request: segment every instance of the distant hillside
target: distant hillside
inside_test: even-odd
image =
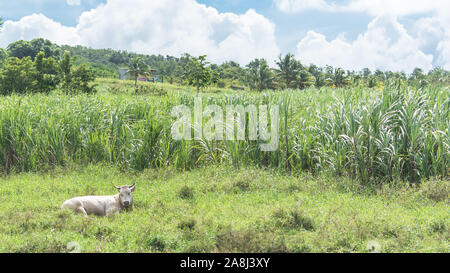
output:
[[[157,70],[157,74],[169,80],[181,77],[182,73],[181,65],[183,61],[183,58],[178,58],[170,56],[154,55],[146,55],[133,53],[125,51],[119,51],[111,49],[94,49],[82,46],[69,46],[65,45],[60,47],[62,51],[70,51],[73,56],[77,56],[77,63],[87,63],[96,70],[96,72],[99,76],[119,78],[118,67],[126,67],[131,60],[136,57],[140,57],[153,69]]]
[[[313,64],[304,65],[291,54],[287,54],[276,61],[277,69],[270,68],[266,59],[254,59],[244,68],[234,61],[229,61],[222,64],[210,64],[211,68],[218,77],[217,87],[237,87],[246,86],[257,90],[270,89],[281,89],[285,88],[302,89],[312,86],[319,88],[324,86],[341,87],[363,85],[370,88],[378,88],[390,82],[406,82],[410,85],[415,85],[422,87],[432,83],[439,83],[447,86],[450,81],[450,72],[438,67],[426,73],[418,67],[409,75],[403,72],[397,72],[377,70],[373,72],[367,68],[357,71],[347,71],[341,68],[332,66],[320,67]],[[84,63],[92,67],[97,77],[119,78],[119,67],[125,67],[134,58],[139,57],[148,65],[158,72],[154,72],[163,82],[176,83],[182,83],[183,73],[189,55],[184,55],[178,58],[171,56],[136,54],[131,52],[109,49],[94,49],[83,46],[54,45],[51,41],[40,38],[29,41],[22,40],[11,43],[6,50],[0,49],[0,66],[9,57],[23,58],[28,56],[33,59],[40,51],[44,52],[46,57],[52,57],[58,60],[62,57],[65,51],[70,51],[72,56],[76,56],[75,64]]]
[[[61,51],[69,50],[73,56],[78,56],[77,62],[82,63],[87,63],[96,70],[97,76],[119,78],[119,67],[126,67],[129,62],[136,57],[141,57],[146,64],[157,71],[156,73],[162,80],[170,83],[180,81],[183,73],[183,68],[187,61],[187,57],[183,56],[179,58],[171,56],[153,55],[148,55],[110,49],[94,49],[82,46],[69,46],[65,45],[60,47]],[[218,72],[221,79],[230,83],[233,82],[238,85],[242,84],[245,80],[245,69],[235,62],[231,61],[219,65],[215,64],[210,65]]]
[[[156,74],[159,75],[162,80],[170,82],[175,82],[181,79],[183,71],[183,67],[187,60],[185,56],[179,58],[171,56],[153,55],[147,55],[110,49],[95,49],[83,46],[70,46],[66,45],[60,46],[53,43],[51,41],[40,38],[29,41],[19,40],[8,45],[7,50],[0,49],[0,64],[7,56],[21,58],[29,56],[33,59],[41,51],[45,52],[46,57],[53,57],[56,59],[60,59],[66,50],[70,52],[72,56],[77,56],[76,64],[86,63],[94,69],[96,75],[102,77],[115,78],[119,78],[119,67],[126,67],[131,60],[136,57],[141,57],[145,63],[153,69],[157,70]],[[233,81],[240,82],[244,80],[245,71],[240,65],[234,62],[227,62],[220,65],[213,64],[212,68],[217,70],[221,78],[229,82]]]

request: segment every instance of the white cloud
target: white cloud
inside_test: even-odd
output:
[[[450,0],[430,0],[426,1],[420,0],[351,0],[337,5],[334,1],[316,0],[273,0],[280,11],[287,13],[299,13],[308,10],[315,10],[336,13],[365,13],[375,18],[388,17],[402,17],[412,15],[421,15],[411,30],[412,36],[407,34],[402,26],[397,22],[392,24],[397,30],[403,29],[399,34],[400,40],[404,39],[405,53],[408,52],[408,57],[403,59],[405,65],[412,60],[418,60],[417,66],[427,67],[424,62],[429,56],[424,56],[424,52],[435,54],[433,65],[442,66],[448,69],[450,65]],[[340,62],[344,66],[350,67],[349,58],[354,57],[354,66],[374,56],[379,56],[376,60],[371,61],[372,66],[380,67],[384,66],[391,69],[405,66],[400,64],[388,60],[399,60],[393,56],[388,57],[399,44],[387,45],[379,40],[370,37],[370,33],[379,32],[369,26],[368,31],[351,44],[340,37],[328,43],[323,35],[310,31],[299,45],[310,54],[308,58],[316,54],[317,61],[331,58],[337,66]],[[308,47],[309,43],[314,43],[334,53],[341,52],[341,56],[327,56]],[[385,65],[378,64],[383,57],[387,58]],[[389,32],[389,27],[385,27],[383,32]],[[361,56],[362,52],[366,52],[369,56]],[[351,50],[349,54],[344,48]],[[366,44],[365,41],[372,41]],[[402,57],[404,54],[398,53]]]
[[[67,4],[72,6],[76,6],[80,5],[80,2],[82,1],[78,0],[66,0]]]
[[[327,3],[323,0],[274,0],[275,4],[279,10],[280,10],[287,13],[295,13],[307,10],[315,9],[316,10],[331,10],[335,7],[332,5]]]
[[[425,47],[430,46],[430,44],[437,44],[441,38],[445,36],[445,29],[442,25],[441,21],[435,17],[427,17],[419,19],[415,22],[413,30],[415,33],[422,46]]]
[[[280,11],[291,13],[296,13],[311,9],[332,12],[365,12],[373,16],[388,15],[401,16],[405,15],[429,13],[430,12],[438,12],[441,10],[450,8],[450,2],[447,0],[427,0],[429,1],[417,0],[350,0],[343,4],[337,4],[333,1],[319,0],[274,0],[275,4]]]
[[[9,43],[21,39],[29,40],[40,37],[49,39],[59,44],[84,45],[96,48],[110,48],[127,50],[142,53],[180,56],[183,52],[198,55],[207,54],[209,60],[218,63],[227,60],[233,60],[245,65],[254,58],[266,58],[271,64],[280,52],[275,39],[275,25],[269,20],[252,9],[243,14],[221,13],[214,8],[199,4],[194,0],[109,0],[94,9],[83,13],[79,18],[77,27],[64,26],[39,13],[24,17],[18,21],[6,21],[0,36],[0,47],[6,47]],[[363,67],[411,71],[416,65],[428,70],[432,64],[450,69],[450,11],[447,0],[422,1],[412,0],[406,6],[404,1],[392,0],[352,0],[343,5],[339,5],[323,0],[274,0],[280,9],[291,12],[308,9],[325,10],[329,12],[339,11],[367,12],[376,18],[369,25],[365,33],[360,34],[356,40],[348,41],[342,34],[330,42],[323,34],[310,31],[298,44],[298,57],[304,61],[322,65],[329,64],[350,69],[359,69]],[[396,19],[396,17],[423,12],[428,12],[407,31]]]
[[[415,14],[422,14],[431,12],[435,12],[442,8],[449,7],[449,2],[445,0],[430,0],[426,1],[420,0],[409,0],[406,2],[403,0],[353,0],[346,6],[342,6],[337,9],[342,11],[359,12],[365,12],[371,15],[377,16],[391,14],[389,15],[401,16]]]
[[[442,50],[446,48],[442,46],[442,42],[445,42],[446,30],[443,26],[441,21],[436,17],[425,17],[427,18],[422,18],[416,21],[412,29],[412,33],[416,36],[418,41],[419,41],[420,49],[426,53],[433,53],[438,57],[433,60],[433,65],[437,66],[441,66],[445,65],[445,59],[442,55]]]
[[[0,33],[0,47],[5,47],[10,43],[19,40],[30,40],[35,38],[44,37],[59,44],[75,44],[79,42],[79,38],[76,34],[76,29],[72,27],[66,27],[52,20],[41,14],[33,14],[33,15],[24,17],[20,20],[15,22],[13,21],[8,21],[4,22],[3,28]]]
[[[246,65],[251,59],[264,57],[270,61],[274,60],[280,52],[275,40],[275,25],[263,16],[252,10],[240,15],[232,13],[219,13],[216,9],[199,4],[194,0],[160,0],[156,1],[140,0],[108,0],[105,4],[101,4],[96,8],[81,14],[77,27],[66,27],[40,14],[24,17],[19,21],[15,22],[9,21],[5,22],[4,29],[0,34],[0,46],[5,46],[11,42],[20,39],[29,39],[40,37],[49,39],[60,44],[79,44],[99,48],[110,48],[134,51],[140,53],[170,55],[178,56],[184,53],[189,53],[195,55],[207,54],[209,60],[216,62],[227,60],[233,60]]]
[[[421,18],[414,25],[413,30],[417,37],[420,42],[421,49],[430,52],[434,52],[436,57],[434,61],[434,65],[443,67],[446,69],[450,70],[450,10],[446,10],[447,14],[446,15],[444,11],[440,12],[437,16]]]
[[[439,52],[437,63],[440,66],[447,70],[450,70],[450,39],[448,36],[447,39],[439,43],[437,47],[437,51]]]
[[[356,40],[352,42],[347,41],[343,35],[339,35],[335,40],[327,41],[324,35],[311,31],[298,43],[297,50],[297,57],[305,63],[312,63],[323,66],[327,64],[344,68],[344,69],[357,70],[367,67],[373,70],[377,69],[410,72],[416,67],[420,67],[425,70],[432,69],[433,56],[425,54],[419,49],[420,45],[420,41],[410,36],[402,25],[392,16],[376,17],[368,26],[367,30],[364,34],[360,34]]]

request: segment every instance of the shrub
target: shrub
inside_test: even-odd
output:
[[[6,64],[0,72],[0,90],[2,93],[2,95],[8,95],[12,93],[16,93],[23,94],[32,91],[35,85],[35,80],[29,76],[34,74],[34,70],[33,63],[30,57],[19,59],[15,57],[7,58]]]
[[[149,236],[145,241],[145,246],[148,248],[152,251],[163,251],[166,249],[167,245],[166,241],[161,237],[157,236]]]
[[[197,223],[195,219],[186,219],[188,220],[183,220],[179,222],[178,227],[179,229],[186,230],[193,230],[195,228],[196,224]]]
[[[223,252],[258,253],[267,252],[272,253],[285,252],[289,252],[288,248],[283,237],[273,236],[273,234],[262,232],[258,232],[254,230],[246,230],[242,231],[238,230],[234,230],[230,227],[226,227],[216,235],[216,246],[219,252]]]
[[[315,229],[314,223],[312,219],[304,214],[299,208],[293,209],[286,212],[284,209],[280,208],[273,213],[273,216],[276,220],[276,224],[283,227],[290,228],[299,228],[311,231]]]
[[[86,93],[93,93],[96,87],[90,83],[95,80],[95,75],[91,68],[84,64],[77,67],[72,67],[73,60],[68,52],[64,55],[64,59],[57,63],[53,57],[46,58],[43,51],[36,55],[34,62],[30,57],[25,57],[21,59],[14,57],[8,58],[5,65],[0,71],[0,91],[2,95],[9,95],[13,93],[23,94],[27,93],[38,92],[48,93],[57,88],[60,82],[64,91],[68,94],[72,94],[81,92]]]
[[[184,185],[180,190],[178,194],[179,197],[183,199],[192,199],[194,196],[194,191],[191,187]]]
[[[71,87],[72,93],[77,92],[90,93],[94,93],[95,91],[95,85],[90,85],[91,82],[95,80],[95,75],[93,71],[87,65],[83,64],[79,66],[74,68],[72,72],[72,76]]]
[[[437,202],[442,201],[447,201],[449,200],[450,192],[450,181],[448,180],[439,180],[431,179],[433,180],[426,181],[421,184],[418,191],[423,196],[429,199]]]
[[[67,94],[86,93],[93,93],[95,90],[95,86],[91,86],[89,83],[95,80],[95,74],[91,68],[84,64],[77,67],[73,67],[74,58],[72,58],[69,51],[65,51],[63,59],[59,63],[59,70],[63,88]]]
[[[56,61],[52,58],[45,58],[44,52],[40,52],[36,57],[34,63],[34,68],[35,70],[33,75],[36,82],[35,87],[35,92],[42,92],[47,93],[56,88],[59,83],[59,78],[57,74],[57,65]]]
[[[241,191],[246,191],[250,189],[250,183],[247,181],[243,180],[239,180],[237,181],[233,184],[233,188],[237,189]]]

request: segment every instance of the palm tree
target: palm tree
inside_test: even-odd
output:
[[[299,73],[299,77],[297,79],[296,84],[298,88],[303,89],[307,88],[315,84],[315,79],[313,75],[306,69],[301,69]]]
[[[370,75],[368,78],[367,83],[367,87],[369,88],[373,88],[377,86],[378,84],[378,78],[374,75]]]
[[[450,72],[445,70],[441,67],[436,67],[431,70],[430,70],[428,74],[429,80],[435,83],[444,83],[450,80],[449,75],[450,77]]]
[[[280,68],[275,70],[277,76],[283,83],[286,88],[295,88],[301,69],[302,71],[302,66],[300,62],[296,60],[295,59],[293,54],[289,53],[283,58],[280,54],[279,59],[276,63],[278,66]]]
[[[351,75],[351,80],[353,84],[354,87],[358,86],[359,85],[360,85],[362,77],[361,75],[357,74],[354,72],[352,72]]]
[[[247,65],[247,81],[251,89],[256,90],[262,91],[262,90],[271,88],[273,84],[273,73],[267,63],[266,59],[255,59]]]
[[[349,80],[347,76],[345,76],[345,72],[344,70],[340,68],[336,68],[332,76],[332,84],[336,87],[344,87],[349,84]]]
[[[365,79],[368,79],[372,74],[371,70],[369,68],[365,68],[359,73],[362,73],[362,77]]]
[[[417,85],[422,88],[426,86],[428,83],[426,77],[426,76],[421,68],[416,67],[413,71],[409,79],[409,81]]]
[[[149,76],[151,76],[150,68],[149,67],[140,57],[135,57],[128,65],[128,70],[127,74],[133,76],[135,80],[135,82],[134,87],[136,91],[137,85],[137,80],[140,75]]]
[[[323,68],[317,66],[313,64],[311,64],[308,69],[309,73],[311,73],[314,78],[314,85],[318,88],[320,88],[326,85],[327,85],[326,76],[324,72],[323,73]]]

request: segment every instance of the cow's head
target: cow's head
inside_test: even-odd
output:
[[[121,207],[125,208],[127,211],[132,209],[133,205],[133,198],[132,193],[134,192],[135,188],[135,184],[134,184],[130,186],[122,186],[120,187],[114,186],[119,193],[119,200]]]

